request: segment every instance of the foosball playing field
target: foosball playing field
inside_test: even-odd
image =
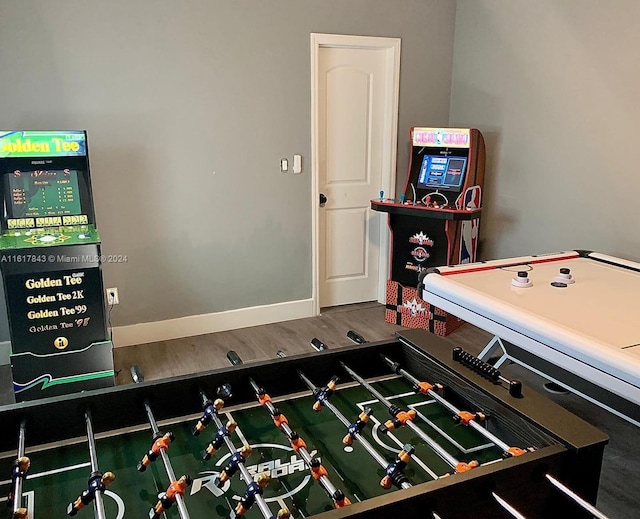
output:
[[[304,517],[333,509],[333,504],[319,484],[315,482],[301,457],[291,447],[287,438],[274,424],[269,413],[256,403],[255,407],[220,412],[219,416],[226,423],[231,419],[238,424],[230,438],[237,448],[247,443],[253,449],[244,464],[252,476],[262,473],[269,473],[270,481],[262,495],[275,514],[281,508],[289,508],[292,517]],[[331,481],[353,503],[395,490],[386,490],[379,484],[386,473],[356,440],[349,446],[342,442],[348,430],[329,409],[313,411],[314,397],[310,395],[275,404],[288,419],[289,425],[305,440],[309,454],[320,459]],[[185,493],[185,503],[192,517],[231,517],[247,487],[236,474],[223,486],[224,494],[214,485],[214,478],[223,471],[231,456],[224,444],[205,462],[202,455],[218,429],[212,422],[197,438],[191,435],[198,418],[160,426],[162,432],[172,432],[175,438],[167,451],[177,476],[188,473],[194,480]],[[116,479],[105,492],[104,505],[108,518],[146,517],[168,485],[167,475],[160,459],[154,461],[144,473],[135,468],[151,445],[151,433],[149,429],[133,432],[119,432],[96,440],[100,469],[116,473]],[[69,504],[85,489],[90,470],[86,442],[48,450],[40,455],[36,452],[29,453],[33,461],[24,488],[26,506],[32,519],[64,516]],[[411,484],[423,483],[453,473],[453,469],[428,447],[411,430],[402,427],[384,434],[379,432],[378,425],[391,416],[363,387],[351,387],[336,391],[330,401],[342,414],[354,422],[367,407],[373,412],[362,434],[390,464],[406,443],[416,448],[404,472]],[[503,459],[501,450],[470,428],[455,424],[450,413],[434,400],[414,392],[406,381],[396,378],[377,382],[372,385],[395,404],[417,412],[416,424],[445,447],[450,454],[464,461],[493,462]],[[1,460],[0,473],[10,475],[13,458]],[[93,517],[93,506],[87,506],[78,516]],[[246,517],[262,517],[256,506],[246,513]],[[174,507],[166,511],[168,517],[178,517],[178,510]],[[9,493],[10,479],[2,482],[4,495]],[[325,382],[315,381],[321,387]]]
[[[135,384],[9,406],[0,410],[2,455],[0,459],[0,490],[15,519],[45,519],[68,516],[100,519],[143,518],[275,518],[362,519],[402,515],[404,519],[503,518],[511,507],[527,517],[547,517],[558,511],[573,517],[589,517],[586,507],[553,486],[561,480],[593,503],[606,436],[519,383],[500,377],[498,371],[429,337],[429,353],[409,341],[422,341],[424,336],[407,333],[398,341],[364,344],[344,349],[241,365],[186,377],[147,382],[133,373]]]

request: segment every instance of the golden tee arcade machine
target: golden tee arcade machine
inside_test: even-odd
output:
[[[420,272],[431,267],[471,262],[476,260],[485,164],[485,146],[483,136],[477,129],[459,128],[423,128],[415,127],[410,130],[411,150],[408,173],[404,191],[398,199],[380,198],[371,201],[371,209],[388,213],[388,221],[391,234],[391,278],[387,281],[385,321],[411,328],[425,328],[439,335],[446,335],[461,325],[463,321],[427,303],[418,297],[416,289]]]
[[[0,222],[0,263],[10,326],[11,346],[10,358],[16,402],[114,385],[112,343],[108,341],[101,264],[100,238],[96,228],[90,178],[86,131],[0,131],[0,196],[3,206]]]

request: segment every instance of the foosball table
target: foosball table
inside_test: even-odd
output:
[[[3,488],[15,516],[35,519],[68,516],[119,519],[124,517],[261,518],[313,517],[319,519],[392,517],[413,518],[505,518],[517,513],[526,518],[593,517],[607,435],[525,386],[503,377],[499,371],[421,329],[399,333],[395,340],[361,344],[247,364],[158,381],[148,381],[6,406],[0,409]]]

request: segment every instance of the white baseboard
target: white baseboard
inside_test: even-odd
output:
[[[11,341],[4,341],[0,343],[0,365],[9,365],[10,361],[9,357],[11,349]]]
[[[113,328],[112,339],[115,347],[122,347],[225,331],[315,316],[313,299],[304,300],[252,307],[216,313],[197,315],[162,321],[123,326]]]

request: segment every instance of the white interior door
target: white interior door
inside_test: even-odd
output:
[[[384,282],[387,276],[388,254],[386,216],[370,210],[370,200],[379,196],[381,189],[389,196],[394,195],[397,130],[399,59],[400,39],[326,35],[312,35],[312,58],[313,138],[312,148],[314,166],[316,254],[317,305],[321,307],[384,299]],[[319,205],[320,194],[326,196],[326,203]]]

